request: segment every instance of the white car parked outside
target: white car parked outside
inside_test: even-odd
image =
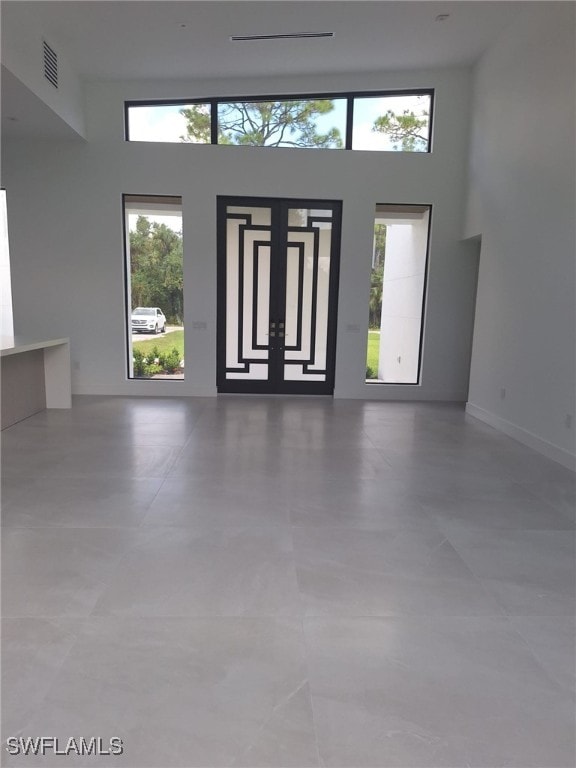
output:
[[[166,329],[166,319],[161,309],[157,307],[137,307],[132,311],[131,320],[132,332],[155,333],[164,333]]]

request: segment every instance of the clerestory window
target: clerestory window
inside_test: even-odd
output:
[[[430,152],[433,102],[433,91],[429,90],[310,95],[283,97],[248,97],[231,99],[217,98],[194,100],[126,103],[126,141],[137,141],[274,147],[286,147],[401,152]]]

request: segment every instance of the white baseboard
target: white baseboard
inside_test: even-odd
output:
[[[571,470],[576,472],[576,455],[545,440],[527,430],[469,402],[466,405],[466,413],[491,426],[539,453]]]

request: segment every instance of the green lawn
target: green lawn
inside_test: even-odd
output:
[[[141,341],[133,341],[133,349],[140,349],[146,356],[156,346],[160,352],[169,353],[175,346],[183,359],[184,355],[184,331],[180,330],[167,334],[161,334],[154,338]],[[380,333],[376,331],[369,331],[368,337],[367,354],[367,367],[371,368],[375,378],[377,377],[379,356]]]
[[[133,349],[140,349],[145,356],[149,354],[155,346],[157,347],[160,353],[170,353],[175,346],[181,357],[184,358],[184,330],[180,330],[169,333],[159,335],[154,338],[141,341],[133,341]]]
[[[369,331],[368,335],[367,354],[367,359],[366,366],[371,368],[373,373],[372,378],[377,378],[378,372],[379,354],[380,336],[380,332],[376,331]]]

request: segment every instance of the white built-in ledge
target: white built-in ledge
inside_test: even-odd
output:
[[[0,341],[1,372],[2,380],[2,414],[1,425],[3,429],[45,408],[72,408],[71,390],[70,351],[68,338],[40,340],[13,336],[1,336]]]

